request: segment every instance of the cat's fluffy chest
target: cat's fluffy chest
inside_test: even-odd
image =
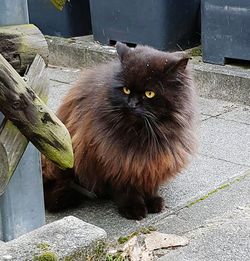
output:
[[[78,176],[83,177],[83,186],[85,180],[84,176],[91,176],[94,171],[105,180],[111,179],[118,184],[140,184],[146,189],[152,189],[160,183],[175,175],[187,164],[187,153],[183,148],[179,142],[173,144],[169,143],[162,147],[155,147],[151,144],[142,145],[140,139],[136,140],[132,136],[130,140],[127,136],[127,144],[117,141],[115,142],[111,139],[112,135],[110,136],[103,136],[102,140],[97,140],[93,137],[93,141],[82,146],[83,150],[80,154],[82,160],[81,165],[78,161],[76,171]],[[93,184],[89,183],[89,188],[93,189]],[[147,186],[150,182],[151,186]],[[130,146],[127,145],[131,142]],[[170,146],[176,146],[173,148]]]

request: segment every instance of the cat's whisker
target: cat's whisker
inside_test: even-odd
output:
[[[165,141],[169,141],[168,140],[166,136],[159,126],[154,122],[152,122],[152,123],[159,133],[162,138],[164,138]]]
[[[112,118],[110,119],[109,123],[113,124],[114,126],[114,128],[119,128],[120,126],[120,122],[121,124],[122,117],[121,113],[119,114],[118,114]],[[107,136],[113,136],[113,129],[106,129],[105,131]],[[115,121],[115,126],[114,124]]]
[[[163,149],[164,146],[162,142],[163,140],[168,143],[168,140],[162,129],[160,127],[156,121],[157,119],[155,116],[152,121],[152,118],[147,119],[147,123],[150,124],[151,130],[153,130],[149,133],[153,134],[154,144],[154,146],[157,145],[156,149],[159,150]]]
[[[108,108],[98,108],[98,111],[96,112],[100,112],[109,113],[107,114],[111,113],[115,113],[119,112],[120,113],[121,112],[121,108],[119,107],[114,107],[110,108],[106,109]]]
[[[156,120],[157,119],[155,115],[152,113],[148,111],[146,112],[144,112],[144,116],[149,118],[153,120]]]
[[[121,121],[122,118],[121,113],[117,113],[119,114],[115,114],[111,119],[110,117],[110,122],[113,123],[115,122],[116,124],[115,128],[116,127],[117,127]]]
[[[154,149],[158,149],[156,148],[160,145],[159,142],[158,138],[154,130],[154,129],[151,124],[148,118],[147,117],[143,118],[145,119],[145,122],[147,127],[150,134],[149,137],[149,141],[151,145],[152,145]]]
[[[147,136],[150,137],[151,137],[150,132],[147,125],[146,118],[143,118],[145,125],[147,133]]]
[[[190,76],[189,76],[182,72],[178,72],[176,79],[180,80],[179,79],[181,80],[181,84],[182,82],[183,84],[184,80],[190,80],[191,79]],[[178,77],[181,76],[181,79]]]

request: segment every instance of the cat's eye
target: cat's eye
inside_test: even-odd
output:
[[[146,91],[145,94],[146,97],[149,98],[153,98],[155,96],[155,92],[153,91]]]
[[[131,90],[126,87],[123,87],[123,92],[127,95],[129,95],[131,91],[129,91]]]

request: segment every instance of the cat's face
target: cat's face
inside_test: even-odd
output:
[[[111,100],[112,105],[115,110],[120,110],[129,117],[132,117],[140,119],[146,117],[157,119],[164,119],[173,111],[177,110],[181,105],[181,99],[182,91],[185,87],[182,84],[178,76],[184,72],[187,64],[187,58],[180,58],[177,53],[175,54],[170,54],[152,49],[152,48],[139,46],[134,49],[130,49],[126,45],[118,43],[117,48],[121,63],[121,67],[120,71],[116,76],[113,82]]]

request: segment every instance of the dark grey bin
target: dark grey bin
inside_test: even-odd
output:
[[[199,19],[200,5],[200,0],[132,0],[128,1],[114,0],[104,1],[106,0],[90,0],[90,5],[92,25],[93,34],[95,40],[107,45],[120,41],[129,44],[146,44],[162,50],[178,50],[196,46],[200,41]]]
[[[201,9],[202,31],[202,45],[203,61],[205,62],[224,65],[227,59],[227,58],[234,59],[246,60],[250,61],[250,0],[202,0]]]
[[[61,11],[57,10],[52,4],[50,0],[28,0],[29,13],[30,23],[34,24],[41,30],[43,34],[55,36],[71,37],[87,35],[92,33],[91,26],[90,9],[89,4],[89,0],[74,0],[66,1],[65,8]]]

